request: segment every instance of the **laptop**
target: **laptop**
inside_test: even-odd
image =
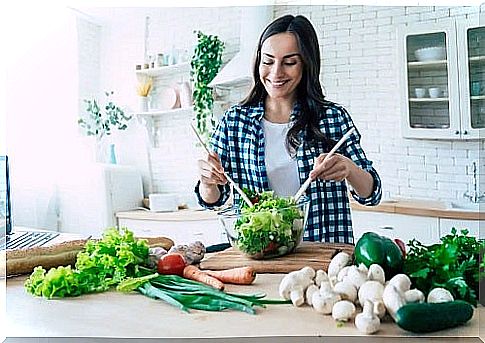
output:
[[[59,236],[59,232],[36,230],[30,230],[13,228],[11,192],[10,185],[10,179],[9,160],[7,155],[1,155],[0,158],[0,249],[21,249],[44,245]]]

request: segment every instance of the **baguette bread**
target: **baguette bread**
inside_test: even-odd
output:
[[[35,247],[23,249],[6,250],[0,251],[0,276],[9,276],[21,274],[31,273],[36,266],[41,266],[45,269],[59,266],[74,265],[76,261],[77,254],[84,249],[87,239],[75,240],[62,242],[46,246]],[[139,239],[145,239],[150,247],[162,247],[168,251],[174,244],[172,240],[166,237],[136,237]]]

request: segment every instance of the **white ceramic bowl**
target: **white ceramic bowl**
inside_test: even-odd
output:
[[[415,90],[415,94],[417,98],[424,98],[426,94],[426,89],[422,88],[416,88]]]
[[[426,61],[443,60],[446,58],[446,51],[444,47],[430,47],[426,48],[422,48],[415,51],[415,57],[416,57],[418,61],[422,62]]]
[[[438,98],[441,94],[441,89],[437,87],[432,87],[428,89],[428,91],[430,98]]]

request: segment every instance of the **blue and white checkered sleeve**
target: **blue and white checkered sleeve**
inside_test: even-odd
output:
[[[227,116],[227,112],[220,120],[211,137],[211,147],[214,152],[218,154],[219,158],[221,159],[221,163],[225,171],[229,172],[230,165],[229,161],[228,142],[228,133]],[[221,194],[218,200],[214,203],[210,204],[204,201],[200,195],[199,188],[200,180],[195,187],[195,191],[200,205],[206,208],[212,208],[222,206],[226,202],[229,197],[230,193],[230,188],[229,184],[223,185],[218,185],[219,190]]]
[[[370,174],[374,180],[373,191],[367,198],[360,197],[353,189],[351,192],[354,199],[361,204],[371,206],[379,204],[382,196],[382,187],[381,180],[377,172],[373,167],[371,161],[367,159],[365,153],[360,144],[361,136],[347,111],[342,107],[340,107],[342,118],[342,135],[353,127],[356,129],[354,134],[349,137],[345,150],[345,155],[354,161],[355,164]]]

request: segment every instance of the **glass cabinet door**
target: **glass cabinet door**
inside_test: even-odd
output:
[[[485,128],[485,27],[475,27],[473,28],[468,28],[466,33],[467,39],[468,73],[469,88],[470,124],[472,129],[480,129]]]
[[[419,34],[411,34],[406,37],[407,69],[408,107],[409,124],[412,129],[449,129],[451,124],[450,119],[450,106],[448,90],[449,71],[448,70],[448,61],[447,32],[434,32]]]

